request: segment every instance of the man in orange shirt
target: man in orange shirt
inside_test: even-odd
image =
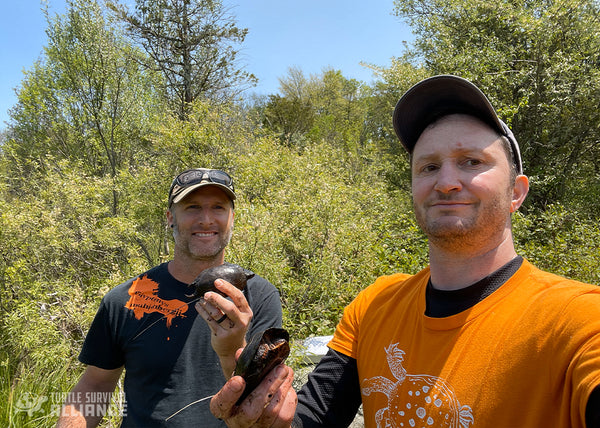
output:
[[[211,411],[232,426],[348,427],[362,402],[366,427],[398,427],[591,428],[600,426],[600,287],[573,281],[539,270],[515,252],[511,227],[511,215],[522,205],[530,187],[523,170],[519,147],[513,134],[499,118],[483,93],[469,81],[455,76],[438,76],[422,81],[409,90],[396,105],[393,122],[396,133],[410,155],[414,211],[419,224],[428,237],[430,265],[412,277],[399,274],[380,278],[362,292],[345,310],[327,353],[297,396],[290,387],[291,368],[279,367],[241,406],[233,406],[243,380],[234,376],[212,400]]]

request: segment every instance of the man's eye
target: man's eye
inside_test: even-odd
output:
[[[433,164],[427,164],[429,165],[425,165],[422,169],[421,168],[422,172],[432,172],[437,170],[438,169],[439,169],[437,165]]]
[[[480,160],[476,159],[468,159],[466,162],[467,165],[470,166],[477,166],[481,164],[482,162]]]

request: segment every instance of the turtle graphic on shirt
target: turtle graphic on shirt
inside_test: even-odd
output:
[[[362,393],[366,396],[378,392],[385,394],[388,399],[388,406],[377,411],[375,417],[378,428],[390,427],[397,428],[405,427],[468,428],[474,421],[471,408],[465,405],[461,406],[451,386],[443,378],[427,375],[415,375],[407,374],[403,364],[405,352],[398,348],[398,343],[389,345],[385,350],[389,367],[396,380],[394,381],[382,376],[377,376],[363,381]]]

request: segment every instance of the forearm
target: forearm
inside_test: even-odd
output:
[[[76,387],[69,395],[69,397],[62,407],[60,416],[57,423],[56,428],[86,428],[98,426],[103,418],[106,411],[110,405],[110,393],[98,394],[90,394],[83,391],[78,391]]]
[[[95,427],[100,423],[111,403],[111,397],[123,369],[122,367],[114,370],[106,370],[92,366],[88,366],[79,381],[68,395],[62,408],[61,413],[56,426],[58,428],[86,428]]]
[[[352,422],[361,403],[361,399],[356,360],[330,349],[310,375],[307,382],[298,394],[298,404],[292,427],[314,428],[318,427],[347,426]]]
[[[97,414],[86,416],[85,405],[81,403],[65,403],[62,408],[60,416],[57,423],[56,428],[86,428],[98,426],[104,415],[104,414],[99,415]],[[94,403],[94,408],[96,408],[98,404]]]

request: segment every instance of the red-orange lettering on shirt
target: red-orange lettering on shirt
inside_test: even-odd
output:
[[[166,324],[169,328],[174,318],[180,316],[184,317],[184,313],[188,311],[188,305],[184,302],[176,299],[170,300],[164,300],[157,296],[158,288],[158,284],[144,275],[134,280],[128,292],[131,297],[125,305],[126,308],[133,310],[136,319],[141,319],[147,313],[152,313],[157,312],[163,314],[167,320]]]

